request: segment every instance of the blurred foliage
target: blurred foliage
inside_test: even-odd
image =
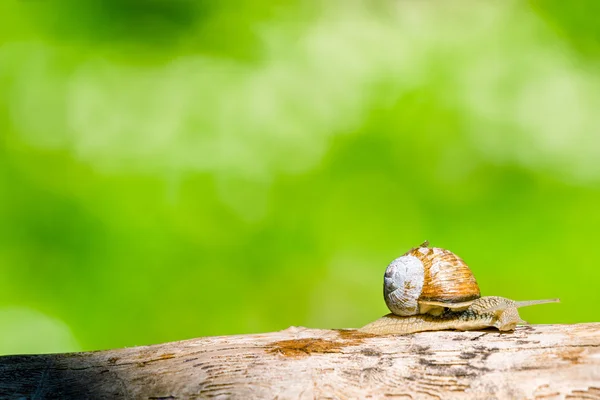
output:
[[[599,320],[594,306],[600,299],[594,247],[600,222],[600,133],[596,110],[600,105],[598,26],[590,9],[559,1],[489,3],[388,1],[336,1],[46,0],[28,1],[6,0],[0,4],[0,320],[0,353],[95,349],[146,344],[200,336],[269,331],[296,325],[326,328],[358,327],[387,312],[381,294],[383,272],[388,262],[424,240],[455,251],[471,265],[484,294],[523,299],[561,297],[562,304],[525,308],[523,318],[534,323],[568,323]]]

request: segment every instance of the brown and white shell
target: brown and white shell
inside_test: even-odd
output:
[[[476,281],[470,269],[461,258],[450,251],[440,248],[429,248],[429,243],[425,242],[421,246],[412,249],[407,253],[391,262],[387,268],[384,277],[384,295],[386,304],[392,313],[403,316],[428,313],[436,315],[440,314],[447,308],[457,311],[465,309],[475,300],[480,297],[480,291]]]

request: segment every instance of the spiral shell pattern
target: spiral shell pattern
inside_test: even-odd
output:
[[[427,241],[422,245],[413,249],[390,263],[384,275],[384,296],[386,304],[392,313],[403,316],[421,314],[425,308],[421,306],[424,302],[433,303],[440,303],[440,307],[453,308],[454,305],[461,305],[480,297],[480,291],[476,281],[470,269],[462,259],[450,251],[440,248],[429,248]]]

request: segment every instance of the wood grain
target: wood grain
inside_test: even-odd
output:
[[[302,399],[324,398],[473,399],[507,398],[516,399],[600,399],[600,323],[572,325],[543,325],[518,327],[514,332],[482,331],[461,332],[451,331],[427,332],[401,336],[374,336],[351,330],[320,330],[294,327],[278,332],[250,335],[208,337],[150,346],[84,353],[0,357],[0,398],[31,399],[191,399],[208,397],[243,399],[255,398]]]

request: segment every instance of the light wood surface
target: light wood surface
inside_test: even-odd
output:
[[[83,353],[0,357],[0,398],[43,399],[188,399],[213,397],[243,399],[386,398],[409,399],[600,399],[600,323],[571,325],[546,325],[520,326],[512,333],[500,333],[494,330],[465,332],[449,331],[426,332],[400,336],[375,336],[351,330],[323,330],[294,327],[278,332],[248,335],[209,337],[142,347]]]

